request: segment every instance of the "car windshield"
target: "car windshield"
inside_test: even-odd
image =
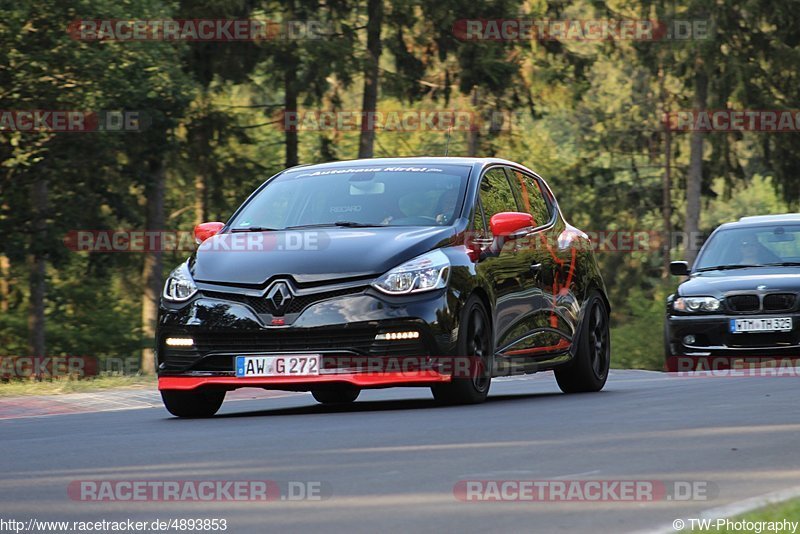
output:
[[[758,266],[787,263],[800,263],[800,224],[777,224],[767,226],[732,228],[716,232],[706,244],[694,267],[694,271],[711,270],[718,268],[734,269],[749,266]]]
[[[246,205],[230,224],[233,231],[245,231],[249,229],[282,229],[315,225],[370,226],[437,226],[450,225],[460,212],[470,167],[459,165],[404,165],[388,165],[319,167],[292,170],[277,176],[253,198]]]

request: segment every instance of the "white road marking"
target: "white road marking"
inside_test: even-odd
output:
[[[593,470],[591,471],[587,471],[578,473],[568,474],[553,477],[554,480],[558,480],[571,479],[577,477],[584,476],[588,476],[600,473],[600,470]]]
[[[114,391],[86,393],[73,393],[38,396],[0,398],[0,421],[6,420],[34,418],[93,413],[122,411],[139,409],[158,408],[163,405],[158,391],[154,389],[146,392]],[[263,400],[308,394],[305,392],[277,392],[266,397],[260,397],[256,395],[242,395],[232,396],[225,401],[226,403],[253,400]],[[15,405],[19,406],[17,411]]]

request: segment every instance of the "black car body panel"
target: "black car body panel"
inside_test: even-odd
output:
[[[193,274],[197,282],[221,283],[244,286],[263,286],[277,275],[291,273],[296,282],[312,284],[329,280],[353,278],[375,277],[408,260],[451,241],[455,234],[454,227],[411,227],[400,226],[377,228],[323,228],[269,233],[269,238],[278,244],[302,239],[302,233],[314,236],[313,247],[281,249],[250,250],[238,254],[234,251],[226,253],[223,245],[214,242],[224,242],[230,234],[223,234],[212,237],[206,245],[197,251],[193,267]]]

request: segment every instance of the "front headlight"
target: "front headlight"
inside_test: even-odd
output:
[[[713,312],[719,310],[720,306],[720,301],[713,297],[709,297],[681,297],[676,299],[673,304],[673,308],[677,311],[690,313],[699,311],[704,312]]]
[[[165,300],[173,302],[183,302],[191,298],[197,292],[197,288],[189,272],[187,263],[183,263],[171,272],[165,284],[162,296]]]
[[[449,258],[441,250],[436,250],[417,257],[392,269],[374,281],[372,285],[384,293],[395,295],[414,293],[444,288],[447,284],[450,268]]]

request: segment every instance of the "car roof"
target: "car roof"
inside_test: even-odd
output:
[[[800,213],[788,213],[786,214],[760,215],[756,216],[748,216],[742,217],[737,221],[726,223],[720,226],[720,228],[742,227],[753,226],[759,226],[780,223],[800,223]]]
[[[501,158],[491,157],[486,158],[472,157],[453,157],[445,156],[441,157],[431,156],[420,156],[418,157],[375,158],[347,160],[297,166],[287,170],[302,168],[306,169],[318,167],[323,167],[327,168],[357,165],[434,165],[463,165],[483,167],[492,164],[501,164],[514,166],[529,170],[524,165]]]

